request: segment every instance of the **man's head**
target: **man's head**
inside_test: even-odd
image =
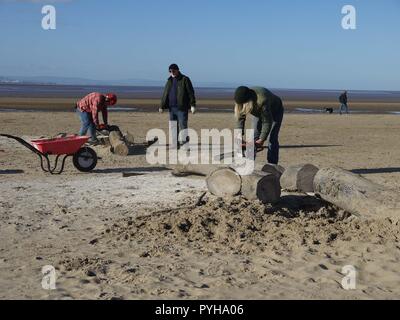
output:
[[[172,77],[174,77],[174,78],[178,76],[180,72],[179,69],[178,65],[176,64],[171,64],[169,67],[169,71]]]
[[[105,100],[107,105],[110,106],[115,105],[117,102],[117,96],[113,93],[107,93],[105,96],[106,100]]]
[[[245,86],[239,86],[235,91],[234,97],[235,103],[239,104],[243,104],[249,102],[251,99],[252,101],[252,90],[249,88]]]
[[[239,86],[235,91],[234,97],[235,103],[234,111],[237,119],[250,113],[251,113],[257,100],[255,91],[245,86]]]

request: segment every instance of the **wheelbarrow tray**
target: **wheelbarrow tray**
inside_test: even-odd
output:
[[[85,136],[68,135],[70,136],[47,139],[42,139],[32,140],[31,143],[37,150],[44,154],[55,155],[72,155],[78,152],[82,145],[88,141],[89,137]]]

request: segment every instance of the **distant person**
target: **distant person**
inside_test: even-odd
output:
[[[345,91],[340,95],[339,100],[339,101],[341,104],[339,112],[341,116],[344,109],[347,115],[348,113],[349,115],[348,107],[347,103],[348,103],[347,91]]]
[[[277,96],[267,89],[260,87],[249,88],[244,86],[236,88],[234,99],[235,101],[235,116],[237,120],[237,128],[242,129],[243,135],[245,126],[246,117],[249,113],[254,116],[253,123],[253,128],[255,131],[254,141],[255,149],[262,147],[269,136],[267,159],[268,163],[274,164],[278,164],[279,158],[279,133],[283,118],[284,110],[281,98]]]
[[[173,132],[174,144],[172,147],[178,147],[178,148],[188,142],[187,130],[188,128],[188,114],[190,109],[193,115],[196,111],[196,102],[194,89],[190,78],[182,74],[179,69],[178,65],[172,63],[169,67],[170,76],[167,81],[161,101],[161,107],[159,108],[159,112],[163,112],[164,110],[169,109],[169,117],[170,121],[177,121],[178,129],[176,136]],[[179,131],[185,130],[181,137],[181,141],[179,141]]]
[[[89,143],[93,144],[97,144],[98,142],[96,134],[96,129],[105,129],[108,125],[108,112],[107,107],[116,104],[117,100],[117,96],[113,93],[109,93],[105,95],[97,92],[94,92],[87,95],[76,103],[76,111],[80,119],[81,123],[81,127],[79,135],[84,136],[89,131],[90,138]],[[101,111],[104,124],[100,126],[98,114]]]

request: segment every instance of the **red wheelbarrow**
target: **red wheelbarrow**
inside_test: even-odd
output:
[[[88,141],[89,137],[83,136],[72,135],[54,138],[33,140],[29,143],[23,139],[18,137],[6,134],[0,134],[0,136],[16,140],[18,142],[39,156],[42,170],[52,174],[60,174],[63,172],[66,158],[72,156],[73,160],[73,164],[80,172],[89,172],[96,167],[98,158],[96,152],[92,149],[83,145]],[[51,166],[49,155],[56,155],[54,166]],[[61,168],[57,170],[59,158],[64,155],[62,159]]]

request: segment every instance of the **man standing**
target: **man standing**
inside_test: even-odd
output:
[[[187,130],[188,126],[188,115],[190,108],[193,115],[196,111],[196,104],[195,93],[190,79],[181,73],[178,66],[172,63],[169,67],[170,76],[167,81],[161,101],[161,106],[158,112],[163,112],[164,110],[169,109],[169,117],[170,121],[178,122],[177,132],[173,132],[173,147],[177,146],[178,147],[188,142]],[[180,131],[184,132],[179,135]],[[179,136],[181,141],[179,141]]]
[[[99,121],[98,113],[102,111],[102,115],[104,126],[108,126],[108,112],[107,107],[111,105],[115,105],[117,101],[117,97],[114,93],[109,93],[105,95],[97,92],[94,92],[87,95],[76,103],[76,111],[80,119],[81,123],[81,127],[79,135],[84,136],[88,131],[91,138],[90,137],[89,143],[94,144],[98,143],[96,135],[96,128],[99,129],[101,128]]]
[[[345,91],[340,95],[339,100],[339,101],[341,104],[339,112],[340,112],[340,115],[342,115],[342,112],[344,109],[347,115],[349,113],[348,108],[347,101],[348,103],[347,91]]]

